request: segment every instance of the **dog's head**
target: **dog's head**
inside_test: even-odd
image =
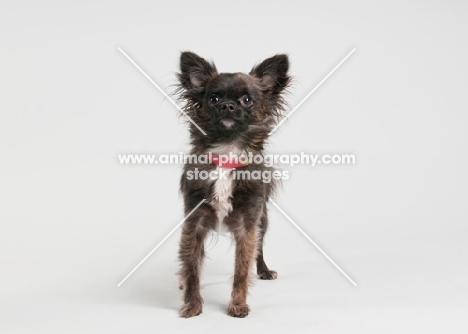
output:
[[[183,52],[180,58],[179,89],[180,97],[185,103],[185,110],[195,123],[207,133],[206,137],[192,124],[191,129],[192,139],[206,145],[217,143],[223,143],[237,141],[243,141],[247,146],[262,145],[283,110],[284,104],[283,96],[291,79],[288,73],[289,65],[288,57],[284,54],[276,55],[265,60],[253,68],[249,74],[239,73],[218,73],[214,64],[207,61],[192,52]]]

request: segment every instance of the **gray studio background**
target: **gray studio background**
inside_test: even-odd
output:
[[[336,1],[320,2],[230,1],[167,2],[145,1],[1,1],[0,14],[0,333],[147,333],[276,332],[311,333],[462,333],[468,329],[461,316],[467,312],[467,144],[467,4],[460,1]],[[279,272],[278,280],[271,282],[256,281],[250,292],[251,314],[244,320],[228,318],[225,311],[229,299],[234,247],[226,237],[211,245],[203,276],[204,314],[189,320],[177,318],[181,297],[176,278],[178,231],[119,288],[115,286],[182,218],[182,202],[177,190],[181,166],[121,166],[116,155],[123,153],[177,153],[188,149],[187,129],[176,110],[116,48],[124,49],[152,78],[169,92],[173,90],[180,51],[188,49],[214,61],[220,71],[249,71],[254,64],[276,53],[289,53],[295,80],[288,101],[293,108],[354,46],[358,49],[273,136],[270,153],[355,153],[356,166],[293,167],[276,201],[359,285],[354,287],[273,207],[265,254],[268,265]]]

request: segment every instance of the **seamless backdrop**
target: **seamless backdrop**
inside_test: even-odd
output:
[[[0,12],[0,332],[5,333],[255,333],[269,331],[299,333],[466,333],[466,318],[468,294],[467,161],[467,4],[460,1],[228,1],[68,1],[1,1]],[[168,93],[174,90],[179,53],[187,49],[214,61],[221,72],[249,71],[254,64],[277,53],[289,53],[294,81],[288,101],[292,108],[354,47],[356,51],[273,136],[269,150],[274,153],[355,153],[356,165],[287,168],[291,173],[276,201],[358,284],[355,288],[272,206],[265,253],[268,265],[279,272],[279,279],[271,282],[255,281],[249,298],[252,312],[246,319],[232,319],[226,315],[233,269],[233,246],[226,236],[210,244],[203,276],[204,313],[188,320],[177,317],[181,298],[176,279],[178,231],[119,288],[115,286],[182,218],[182,202],[177,190],[181,166],[122,166],[116,156],[125,153],[175,153],[188,151],[187,128],[175,109],[116,48],[121,47]]]

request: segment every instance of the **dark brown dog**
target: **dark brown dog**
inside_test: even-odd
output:
[[[262,173],[275,171],[270,167],[256,163],[231,165],[229,161],[223,168],[219,163],[204,164],[194,161],[185,164],[181,185],[185,206],[185,214],[189,214],[203,199],[207,200],[186,220],[183,226],[179,254],[182,265],[180,272],[181,286],[184,290],[184,304],[179,312],[183,318],[199,315],[202,311],[203,300],[200,294],[200,272],[204,256],[204,240],[208,233],[223,225],[232,233],[236,244],[235,259],[235,270],[232,294],[227,314],[236,317],[248,316],[249,308],[246,302],[249,280],[249,273],[256,258],[257,273],[261,279],[275,279],[277,275],[276,271],[269,270],[263,259],[263,240],[268,224],[266,203],[277,185],[277,180],[266,181],[252,178],[236,178],[237,171]],[[220,155],[232,153],[238,156],[245,154],[261,154],[269,133],[277,122],[283,110],[285,90],[290,82],[288,57],[284,55],[277,55],[264,61],[253,68],[249,74],[239,73],[218,73],[213,64],[191,52],[182,52],[180,59],[179,88],[178,93],[184,104],[184,110],[206,134],[190,123],[190,134],[192,147],[191,154],[200,156],[210,154]],[[203,179],[194,177],[204,170],[208,173],[223,171],[228,176],[224,179]]]

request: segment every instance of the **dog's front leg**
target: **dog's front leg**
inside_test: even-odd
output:
[[[231,295],[231,300],[228,309],[228,314],[234,317],[240,317],[242,318],[248,315],[250,309],[246,301],[251,270],[257,253],[257,229],[254,225],[247,227],[244,225],[232,231],[233,233],[236,244],[235,265],[235,270],[232,294]]]
[[[200,213],[194,213],[184,224],[182,230],[182,234],[180,243],[179,256],[182,266],[179,273],[181,277],[181,286],[184,290],[184,304],[180,310],[180,316],[187,318],[199,315],[202,311],[203,300],[200,293],[200,273],[205,253],[204,248],[204,241],[209,229],[206,224],[206,214],[205,216],[200,209]]]

